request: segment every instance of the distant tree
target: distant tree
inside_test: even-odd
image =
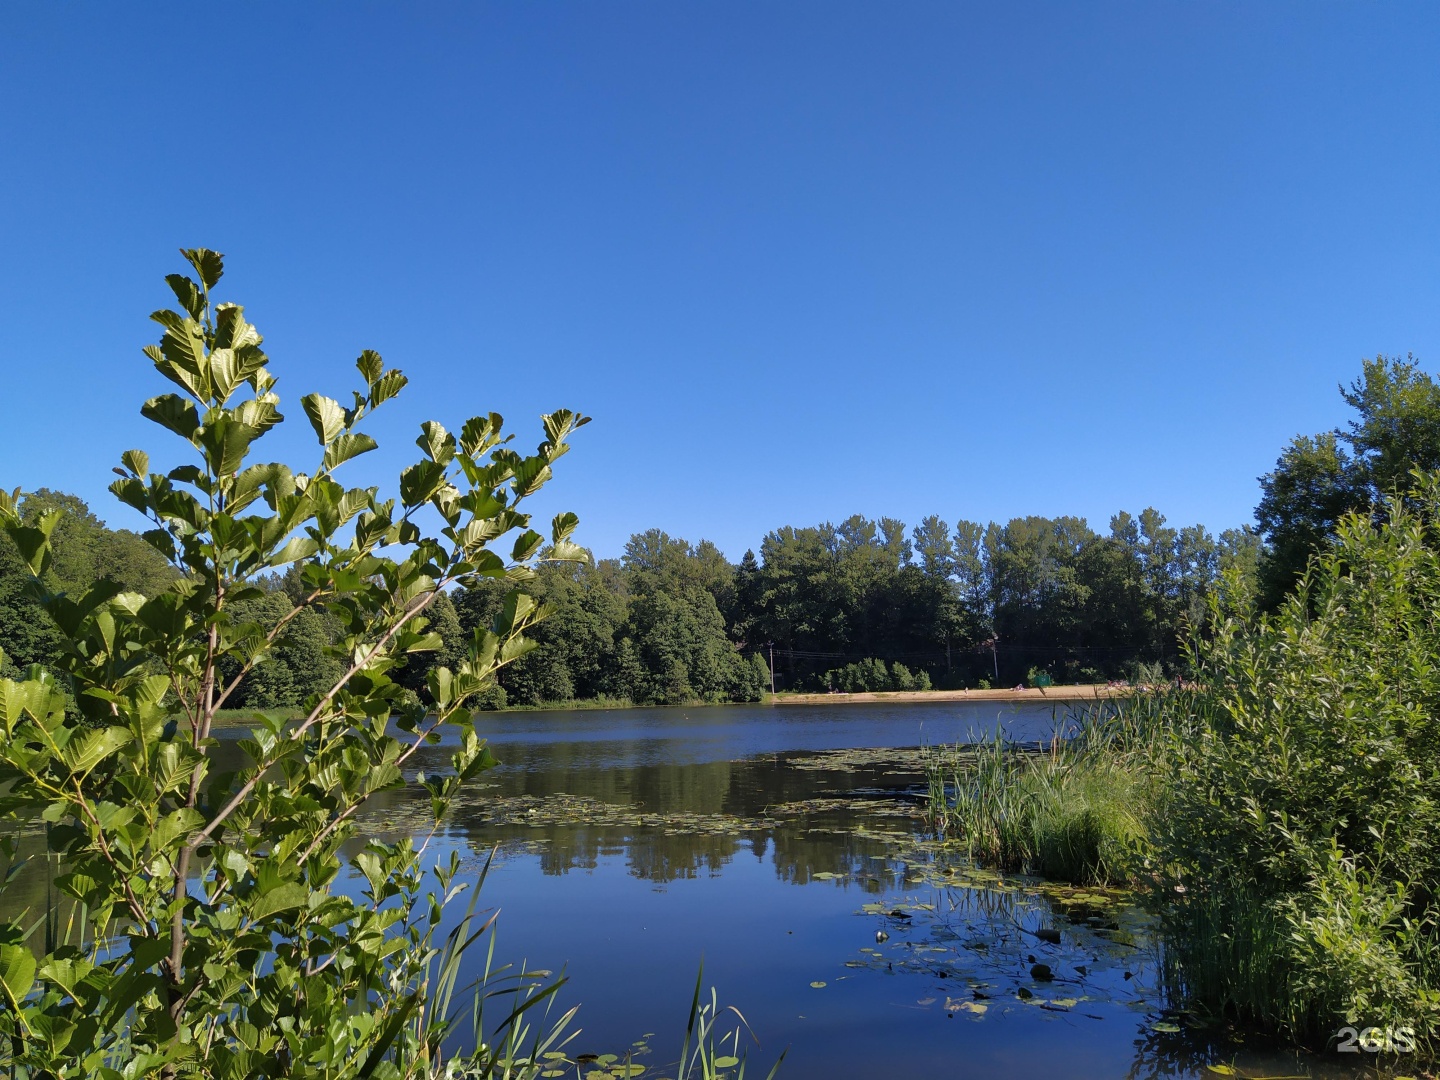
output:
[[[0,534],[0,651],[3,655],[4,675],[14,676],[21,670],[34,664],[49,666],[58,655],[63,643],[60,632],[32,596],[29,584],[31,573],[7,534]]]
[[[1272,610],[1289,593],[1311,558],[1327,546],[1340,520],[1368,496],[1357,484],[1356,470],[1337,433],[1326,433],[1314,436],[1297,436],[1283,451],[1274,471],[1261,478],[1262,497],[1255,513],[1267,545],[1259,566],[1260,598],[1263,606]]]
[[[19,509],[21,519],[32,526],[46,513],[57,510],[61,516],[51,536],[54,562],[50,571],[56,584],[67,590],[78,591],[98,582],[111,582],[126,590],[148,596],[155,594],[175,580],[177,573],[167,560],[139,535],[128,530],[111,530],[91,512],[87,504],[77,496],[42,488],[23,497]]]
[[[48,587],[76,595],[99,583],[108,581],[123,590],[151,597],[163,589],[178,576],[165,559],[140,536],[130,531],[108,529],[78,496],[43,488],[21,497],[17,509],[21,521],[32,527],[51,511],[59,515],[50,535],[52,560],[44,578]],[[12,672],[36,662],[51,667],[61,646],[61,635],[33,597],[29,571],[8,536],[0,533],[0,649],[10,658],[5,665]]]
[[[283,588],[274,588],[257,597],[235,601],[231,606],[231,617],[241,624],[254,624],[258,632],[268,636],[286,619],[286,625],[274,645],[240,680],[229,701],[235,707],[266,709],[284,709],[297,707],[313,694],[325,693],[343,674],[343,666],[328,650],[339,632],[338,623],[311,605],[298,610]],[[221,672],[231,680],[242,671],[243,660],[235,656],[221,665]]]
[[[922,571],[929,577],[948,581],[956,574],[956,563],[954,547],[950,534],[950,526],[937,515],[930,515],[912,530],[912,546],[919,558]]]
[[[759,644],[757,622],[760,617],[764,583],[760,566],[753,550],[747,550],[735,572],[731,601],[728,607],[722,605],[721,609],[731,638],[740,645]]]
[[[1361,376],[1348,387],[1340,387],[1341,397],[1356,413],[1345,429],[1295,438],[1282,452],[1274,470],[1261,478],[1262,497],[1255,513],[1267,547],[1260,564],[1259,583],[1261,604],[1273,609],[1291,589],[1311,558],[1333,541],[1339,520],[1350,511],[1370,512],[1391,494],[1403,494],[1411,485],[1410,471],[1440,469],[1440,384],[1422,370],[1413,355],[1403,360],[1379,356],[1363,362]]]

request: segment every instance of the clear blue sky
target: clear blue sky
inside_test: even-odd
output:
[[[244,303],[267,340],[295,437],[267,439],[277,457],[310,453],[298,396],[349,391],[355,354],[370,346],[411,375],[412,389],[371,428],[385,446],[351,476],[379,483],[427,416],[452,424],[495,408],[533,444],[540,412],[562,404],[591,414],[546,503],[581,514],[580,540],[609,556],[646,526],[716,542],[734,559],[772,527],[865,515],[991,519],[1073,512],[1103,530],[1112,511],[1155,505],[1176,525],[1201,521],[1216,530],[1250,520],[1258,484],[1287,438],[1344,420],[1336,388],[1368,355],[1416,353],[1432,372],[1440,358],[1440,5],[1355,3],[821,3],[11,4],[0,6],[0,483],[77,491],[113,524],[134,524],[103,489],[122,449],[163,449],[168,437],[138,418],[139,401],[166,386],[141,355],[180,245],[210,245],[229,256],[223,296]]]

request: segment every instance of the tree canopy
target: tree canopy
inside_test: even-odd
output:
[[[1273,470],[1259,479],[1263,493],[1255,514],[1268,545],[1260,564],[1260,590],[1262,605],[1273,610],[1290,591],[1313,557],[1333,542],[1340,520],[1350,512],[1371,512],[1390,495],[1403,495],[1413,485],[1412,470],[1432,471],[1440,467],[1440,387],[1412,355],[1404,360],[1379,356],[1363,362],[1361,375],[1349,387],[1340,387],[1341,397],[1356,413],[1345,428],[1311,435],[1298,435],[1284,448]]]

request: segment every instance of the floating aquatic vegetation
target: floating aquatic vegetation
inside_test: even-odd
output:
[[[878,770],[883,775],[923,775],[926,751],[919,747],[906,748],[860,748],[828,750],[786,757],[785,764],[793,768],[810,771],[828,771],[852,773],[862,770]]]
[[[1003,875],[952,857],[953,848],[923,840],[897,849],[898,879],[908,891],[917,883],[931,890],[861,904],[856,914],[881,921],[876,947],[864,945],[843,966],[958,984],[970,997],[946,993],[946,1014],[978,1016],[1025,1006],[1045,1012],[1068,1013],[1090,1004],[1084,1016],[1101,1020],[1106,1008],[1126,1014],[1154,1011],[1158,1002],[1150,975],[1152,965],[1137,943],[1148,938],[1148,921],[1120,890],[1066,886],[1015,875]]]

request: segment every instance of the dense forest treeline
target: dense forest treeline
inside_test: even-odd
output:
[[[890,518],[777,529],[734,565],[709,541],[690,543],[655,529],[632,536],[621,557],[585,564],[545,564],[526,589],[551,611],[533,633],[540,647],[504,670],[488,704],[496,706],[604,698],[643,703],[758,700],[771,686],[771,657],[779,688],[904,689],[1014,682],[1040,670],[1061,681],[1134,675],[1138,664],[1155,671],[1175,660],[1178,627],[1199,615],[1203,598],[1227,567],[1253,576],[1261,545],[1254,531],[1230,530],[1217,539],[1199,526],[1176,530],[1149,508],[1137,517],[1118,513],[1102,535],[1080,518],[1023,517],[999,526],[928,518],[912,529]],[[146,594],[164,586],[175,572],[138,534],[107,528],[75,497],[42,490],[26,497],[21,510],[31,520],[58,508],[55,578],[68,589],[105,579]],[[335,681],[339,663],[326,649],[339,634],[325,614],[308,608],[293,619],[275,655],[247,678],[230,704],[240,707],[288,707]],[[501,579],[450,593],[430,608],[431,627],[449,644],[439,652],[416,654],[399,680],[419,693],[431,665],[457,663],[463,637],[493,619],[511,586]],[[13,664],[45,663],[57,643],[45,614],[26,598],[18,553],[0,547],[0,644]],[[264,581],[262,595],[233,604],[234,617],[270,628],[292,611],[303,587],[299,566]]]
[[[1326,546],[1343,514],[1375,506],[1404,483],[1412,467],[1440,468],[1440,388],[1416,361],[1366,360],[1360,379],[1340,393],[1357,415],[1345,430],[1295,438],[1261,482],[1258,524],[1212,533],[1199,524],[1175,529],[1155,508],[1114,514],[1103,533],[1082,518],[1028,516],[1000,524],[928,517],[912,527],[889,517],[777,528],[734,564],[710,541],[688,542],[655,529],[633,535],[619,559],[542,566],[527,589],[552,612],[533,632],[541,646],[504,670],[488,701],[493,707],[603,698],[649,704],[758,699],[774,683],[778,689],[876,690],[1012,684],[1044,674],[1059,682],[1164,677],[1178,670],[1182,630],[1204,620],[1207,597],[1226,581],[1271,609],[1287,594],[1313,554]],[[25,517],[61,510],[51,576],[69,590],[103,579],[144,594],[163,587],[176,571],[137,533],[108,529],[75,497],[42,489],[24,497]],[[337,632],[322,612],[307,610],[292,621],[280,649],[248,678],[231,704],[249,707],[290,707],[334,680],[337,661],[326,652]],[[45,662],[59,644],[47,618],[26,596],[18,554],[0,542],[0,643],[11,666]],[[415,656],[399,678],[418,693],[431,666],[456,662],[460,637],[492,619],[510,585],[489,581],[445,596],[429,613],[447,649]],[[300,569],[263,581],[263,595],[238,603],[242,618],[273,627],[299,596]]]

